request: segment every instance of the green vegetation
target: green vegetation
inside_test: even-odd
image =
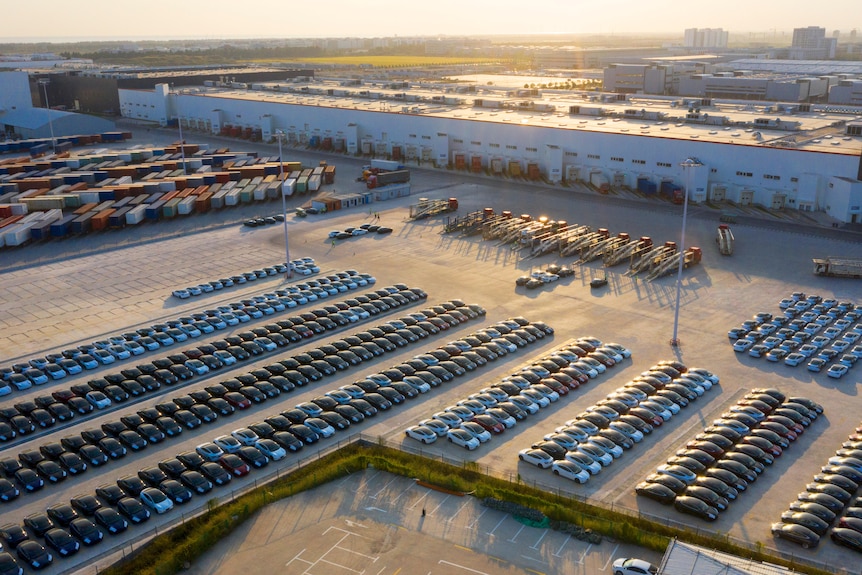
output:
[[[765,554],[759,544],[756,550],[739,547],[727,538],[704,533],[698,530],[673,528],[645,519],[530,487],[519,480],[514,482],[483,475],[472,462],[458,467],[378,445],[355,443],[313,462],[294,472],[221,506],[208,505],[207,512],[157,537],[121,562],[101,572],[105,575],[123,575],[127,573],[142,575],[172,575],[182,570],[186,562],[192,562],[268,503],[297,494],[369,467],[436,485],[446,490],[464,493],[482,499],[488,497],[511,502],[540,511],[552,520],[568,522],[615,539],[662,552],[672,538],[753,559],[786,566],[811,575],[830,575],[827,571],[798,564]]]

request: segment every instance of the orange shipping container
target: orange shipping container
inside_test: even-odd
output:
[[[76,215],[81,215],[90,211],[96,208],[100,204],[96,203],[87,203],[83,204],[73,212]]]
[[[16,216],[11,216],[0,221],[0,228],[7,227],[5,226],[11,225],[23,219],[24,215],[14,215]]]
[[[90,221],[93,231],[98,231],[106,229],[108,224],[109,218],[116,210],[114,209],[107,209],[99,212],[92,217]]]

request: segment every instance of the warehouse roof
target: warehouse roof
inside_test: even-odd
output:
[[[682,542],[675,539],[669,545],[662,560],[659,572],[663,575],[794,575],[798,573],[783,567],[760,562],[724,553],[714,550]]]
[[[632,95],[619,102],[614,94],[547,90],[536,96],[519,96],[498,88],[478,86],[471,92],[443,87],[388,88],[386,83],[348,86],[325,82],[281,86],[273,83],[254,83],[251,90],[208,88],[195,88],[190,94],[219,98],[416,115],[527,126],[633,135],[768,147],[814,150],[827,153],[859,155],[862,150],[862,137],[845,135],[846,122],[862,120],[862,108],[845,107],[841,111],[812,105],[812,112],[801,112],[792,106],[781,110],[771,102],[713,100],[712,105],[701,108],[701,121],[688,120],[688,98]],[[571,105],[594,111],[569,114]],[[486,103],[481,108],[473,103],[480,98]]]
[[[75,116],[75,113],[57,110],[41,108],[26,108],[0,112],[0,123],[11,126],[29,129],[39,129],[49,124],[49,115],[51,122],[57,122],[68,117]]]
[[[824,75],[849,74],[862,74],[862,62],[858,61],[824,60],[785,60],[750,58],[729,61],[726,66],[733,69],[739,69],[765,71],[772,71],[784,73],[819,76]]]

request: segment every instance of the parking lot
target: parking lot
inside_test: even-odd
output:
[[[413,172],[414,197],[376,204],[381,224],[394,228],[392,235],[359,237],[331,243],[327,232],[371,221],[368,212],[349,210],[301,219],[288,216],[291,257],[313,256],[324,274],[351,268],[376,276],[378,287],[401,282],[427,291],[429,300],[404,307],[408,312],[455,297],[485,307],[487,315],[240,413],[183,433],[181,437],[34,493],[2,506],[4,520],[20,522],[24,517],[206,441],[488,325],[516,315],[550,324],[557,333],[355,427],[357,431],[416,449],[419,444],[404,437],[404,429],[506,375],[568,339],[589,335],[624,344],[633,357],[471,453],[441,441],[421,449],[435,455],[474,460],[491,474],[523,479],[549,488],[711,530],[832,565],[853,564],[852,552],[826,541],[808,551],[770,537],[769,527],[859,422],[858,366],[839,380],[733,353],[726,331],[757,311],[777,310],[778,301],[794,290],[862,304],[858,281],[814,277],[810,258],[831,255],[860,258],[862,247],[853,235],[839,240],[815,228],[781,229],[735,224],[736,248],[733,257],[720,257],[713,241],[718,213],[705,207],[691,208],[685,244],[703,247],[703,263],[684,271],[680,297],[679,348],[671,348],[676,288],[674,275],[650,283],[624,274],[625,265],[608,269],[609,289],[594,291],[588,285],[601,262],[575,267],[576,274],[547,288],[529,291],[514,287],[514,278],[554,263],[573,264],[550,255],[532,259],[506,245],[441,233],[445,217],[407,223],[407,206],[418,197],[458,197],[461,214],[490,207],[629,233],[632,237],[651,236],[656,243],[679,239],[679,209],[668,205],[614,203],[614,198],[466,177],[446,171]],[[182,301],[169,296],[174,289],[284,261],[282,226],[244,228],[240,223],[252,214],[239,211],[234,225],[205,226],[206,216],[28,247],[3,254],[5,271],[0,277],[0,354],[5,365],[283,287],[284,280],[278,276]],[[635,496],[633,487],[752,387],[773,387],[820,402],[826,412],[712,525]],[[517,452],[662,359],[707,368],[721,377],[721,385],[693,403],[599,475],[582,486],[517,461]],[[289,572],[325,572],[319,561],[358,566],[370,573],[393,572],[411,558],[391,559],[356,537],[343,518],[334,514],[330,524],[306,525],[307,546],[290,544],[279,559]],[[467,538],[469,521],[437,492],[425,495],[446,513],[430,513],[420,526],[421,515],[405,508],[423,496],[407,485],[379,496],[400,497],[394,505],[403,515],[396,533],[420,531],[446,540],[458,545],[495,557],[497,552]],[[509,558],[510,572],[595,572],[609,557],[587,568],[574,561],[585,550],[563,549],[564,559],[554,557],[552,544],[526,538],[531,529],[503,523],[498,530],[548,563],[532,567]],[[26,441],[0,446],[0,459],[173,397],[182,388],[174,386],[85,421],[79,418]],[[196,389],[360,329],[352,325],[304,344],[191,381],[189,389]],[[112,371],[103,368],[2,398],[3,407]],[[481,572],[507,572],[499,565],[454,547],[451,562]],[[385,542],[392,516],[372,510],[354,516]],[[361,161],[337,159],[341,190],[351,190]],[[54,573],[105,551],[107,541],[51,568]],[[270,321],[264,319],[199,338],[200,343]],[[277,463],[288,469],[324,442]],[[153,519],[148,527],[178,519],[181,509]],[[240,558],[250,544],[242,539],[231,546]],[[400,311],[368,320],[367,326],[402,315]],[[164,355],[156,351],[131,361],[129,365]],[[195,498],[182,512],[203,506],[205,498]],[[122,541],[132,539],[141,527],[132,527]],[[145,233],[143,243],[127,235]],[[243,528],[253,533],[260,520]],[[440,552],[427,557],[450,560]]]

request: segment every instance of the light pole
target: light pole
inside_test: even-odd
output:
[[[184,143],[181,124],[181,120],[178,112],[177,115],[177,119],[179,131],[180,144],[181,150],[181,155],[184,175],[187,175],[187,171],[185,154],[184,149]]]
[[[692,182],[692,174],[694,169],[704,165],[696,158],[688,158],[680,164],[684,171],[686,176],[686,183],[684,191],[683,208],[682,226],[679,250],[679,259],[676,290],[676,298],[674,316],[673,336],[670,342],[671,346],[676,347],[680,346],[680,341],[678,337],[678,331],[681,291],[682,274],[684,266],[685,242],[685,232],[686,228],[688,199]]]
[[[42,86],[44,94],[45,101],[46,111],[48,115],[49,126],[51,137],[52,149],[52,153],[56,154],[56,147],[54,134],[53,129],[52,116],[50,112],[50,107],[48,99],[47,89],[47,85],[50,83],[50,79],[38,79],[38,84]]]
[[[283,166],[282,143],[284,132],[281,130],[276,130],[276,136],[278,141],[279,157],[279,167],[280,189],[282,204],[283,215],[284,237],[286,259],[285,264],[287,267],[287,277],[289,280],[292,276],[292,269],[290,261],[290,257],[288,235],[287,208],[286,203],[285,182]]]

